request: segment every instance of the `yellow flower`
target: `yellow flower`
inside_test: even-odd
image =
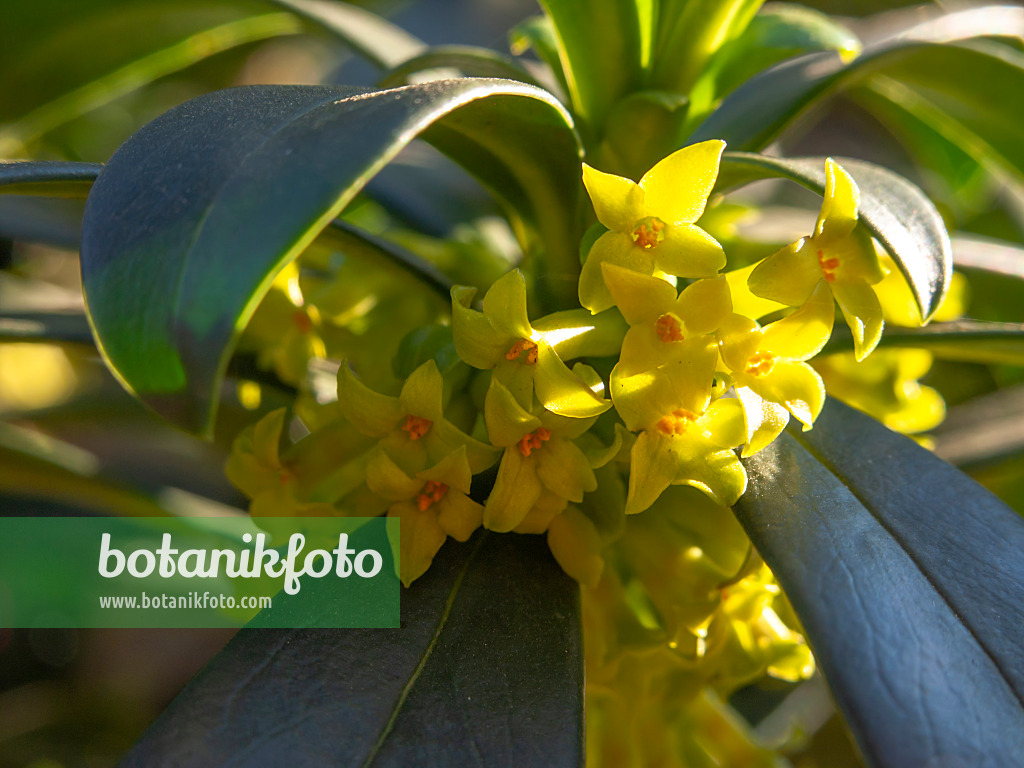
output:
[[[600,223],[609,229],[594,244],[582,268],[579,287],[580,303],[594,313],[607,309],[615,303],[604,281],[603,264],[612,264],[648,275],[658,272],[689,278],[711,277],[727,263],[724,252],[718,242],[695,224],[702,214],[717,177],[724,141],[712,140],[686,147],[660,161],[644,175],[638,184],[629,179],[602,172],[583,164],[583,180]]]
[[[472,475],[465,446],[461,447],[431,467],[411,476],[401,469],[383,449],[378,449],[367,464],[367,484],[373,492],[392,502],[388,509],[388,516],[400,518],[400,578],[407,587],[428,569],[434,557],[448,536],[465,542],[482,522],[482,507],[468,497]]]
[[[734,504],[746,487],[746,474],[733,449],[744,442],[743,414],[739,401],[732,399],[711,400],[714,372],[718,356],[716,345],[709,340],[702,345],[693,345],[680,361],[630,377],[622,376],[617,365],[611,375],[611,394],[617,410],[629,430],[641,431],[632,448],[626,514],[635,514],[648,508],[671,485],[690,485],[704,492],[719,504]]]
[[[625,378],[672,362],[685,355],[687,346],[703,343],[701,337],[714,332],[732,313],[729,288],[724,278],[702,279],[690,285],[677,296],[676,289],[665,281],[608,263],[603,265],[605,282],[620,311],[630,327],[623,340],[619,363],[619,374]]]
[[[778,411],[770,408],[765,410],[762,400],[782,406],[809,429],[820,412],[825,400],[825,389],[818,374],[804,362],[818,353],[829,338],[834,316],[834,306],[826,284],[820,284],[796,312],[763,328],[749,318],[735,314],[719,331],[722,359],[735,384],[739,401],[743,404],[746,421],[748,455],[772,440],[785,425],[786,418],[779,425]],[[770,433],[759,432],[766,418],[770,420]]]
[[[517,270],[507,274],[494,283],[483,298],[481,313],[470,307],[477,289],[458,286],[452,289],[454,343],[459,357],[470,365],[483,370],[494,369],[496,377],[514,393],[519,403],[528,408],[532,405],[533,391],[545,409],[566,416],[584,418],[595,416],[607,410],[611,404],[599,396],[567,367],[554,348],[555,340],[562,335],[557,327],[545,332],[532,327],[528,317],[525,282],[521,273]]]
[[[763,261],[751,272],[748,283],[751,292],[757,296],[791,306],[802,306],[820,286],[825,286],[839,304],[853,334],[857,359],[863,359],[874,349],[881,337],[883,322],[882,308],[872,286],[883,279],[884,273],[870,236],[858,223],[859,191],[852,177],[830,158],[826,162],[826,192],[813,235],[799,240],[785,247]]]

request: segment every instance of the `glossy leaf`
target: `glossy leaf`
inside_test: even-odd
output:
[[[20,161],[6,162],[0,161],[0,194],[33,195],[80,198],[86,197],[102,166],[95,163],[43,161]]]
[[[573,286],[578,269],[576,234],[564,225],[577,197],[578,149],[568,116],[547,92],[512,81],[465,79],[429,83],[390,91],[363,92],[349,88],[265,86],[234,89],[203,96],[170,111],[139,132],[115,154],[99,176],[86,207],[82,246],[83,284],[92,323],[108,363],[126,385],[159,412],[186,428],[208,432],[216,407],[216,391],[235,340],[275,274],[318,234],[378,170],[419,134],[471,169],[516,211],[530,252],[547,247],[541,278],[563,289]]]
[[[918,188],[899,175],[874,164],[847,158],[836,159],[851,174],[861,191],[860,220],[893,258],[908,281],[923,317],[929,318],[938,307],[948,287],[952,266],[952,253],[949,238],[941,217],[935,207]],[[824,158],[777,158],[746,153],[728,152],[724,155],[716,189],[722,191],[765,178],[788,178],[823,196],[825,180]]]
[[[975,96],[963,87],[965,83],[982,87],[977,99],[988,89],[997,89],[1004,93],[1008,83],[1002,81],[984,81],[965,64],[964,48],[945,44],[983,35],[1010,35],[1024,31],[1024,23],[1018,13],[1016,27],[1007,27],[1005,14],[989,13],[990,8],[983,7],[956,14],[958,23],[927,22],[905,32],[896,38],[885,40],[865,49],[861,56],[846,65],[836,53],[813,53],[781,63],[753,78],[731,93],[688,139],[687,144],[713,138],[723,139],[735,150],[761,150],[822,97],[859,82],[872,74],[903,76],[912,71],[954,98]],[[1004,107],[1005,100],[1000,96],[993,106]]]
[[[406,60],[419,55],[427,49],[426,44],[404,30],[372,12],[351,3],[334,0],[272,0],[277,4],[323,27],[377,66],[383,69],[391,69]]]
[[[247,765],[430,766],[501,765],[580,766],[583,760],[583,672],[578,587],[555,564],[541,538],[479,534],[467,544],[446,543],[430,570],[402,595],[402,629],[329,631],[244,629],[171,704],[121,764],[126,767],[177,764],[195,766]],[[311,606],[323,606],[322,597],[308,601]]]
[[[541,87],[535,79],[512,59],[489,49],[471,46],[453,46],[435,46],[423,53],[405,61],[390,71],[378,84],[383,88],[401,86],[413,80],[413,76],[430,70],[445,69],[457,69],[462,75],[476,77],[492,77],[510,79]]]
[[[880,343],[879,347],[909,347],[925,349],[942,359],[970,362],[1024,366],[1024,323],[981,322],[968,320],[959,321],[933,324],[920,328],[887,327]],[[837,328],[824,352],[852,350],[852,337]]]
[[[737,515],[792,602],[834,696],[869,765],[878,768],[933,765],[1005,766],[1015,764],[1024,748],[1024,648],[1018,641],[1024,610],[1024,520],[972,480],[905,437],[832,400],[813,429],[797,437],[788,434],[747,462],[751,485],[736,509]]]
[[[579,115],[593,136],[600,135],[602,125],[609,109],[621,96],[634,90],[640,85],[642,47],[639,15],[636,0],[539,0],[553,24],[561,66],[574,112]]]

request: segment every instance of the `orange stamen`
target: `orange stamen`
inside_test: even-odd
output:
[[[301,333],[310,333],[313,329],[313,323],[307,312],[300,310],[296,310],[293,314],[293,321],[295,325]]]
[[[537,362],[538,351],[537,346],[534,342],[524,339],[520,339],[514,343],[512,347],[505,353],[505,358],[510,361],[517,359],[524,351],[526,354],[526,363],[531,365]]]
[[[665,227],[665,223],[656,217],[648,217],[639,221],[632,233],[632,237],[635,243],[642,248],[647,249],[655,247],[663,241],[664,235],[662,231]]]
[[[831,283],[836,279],[834,272],[838,267],[840,263],[838,258],[834,257],[825,259],[822,250],[818,250],[817,254],[819,263],[823,276],[826,281]]]
[[[420,511],[425,511],[433,504],[441,501],[444,497],[448,490],[448,485],[433,481],[427,481],[421,493],[417,498],[417,506]]]
[[[656,425],[657,430],[668,436],[684,434],[689,425],[696,421],[698,416],[692,412],[685,409],[678,409],[660,419]]]
[[[657,334],[663,343],[668,343],[681,341],[685,340],[680,322],[674,315],[667,313],[659,317],[655,325],[655,329]]]
[[[541,427],[534,432],[528,434],[521,439],[518,444],[518,448],[521,454],[525,457],[529,457],[532,452],[541,448],[543,443],[550,439],[552,433],[548,429]]]
[[[407,415],[401,427],[402,430],[407,432],[410,440],[419,440],[429,431],[432,425],[432,421],[417,416],[411,415]]]
[[[773,369],[778,356],[769,352],[760,352],[748,358],[748,366],[744,372],[756,376],[762,376],[770,372]]]

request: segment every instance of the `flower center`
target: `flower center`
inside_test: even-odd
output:
[[[313,329],[313,323],[307,312],[301,309],[295,311],[292,318],[294,324],[300,333],[306,334],[311,332]]]
[[[826,281],[831,283],[835,280],[835,276],[834,272],[838,267],[840,263],[838,258],[832,257],[826,259],[822,250],[818,250],[817,255],[818,260],[823,276]]]
[[[416,416],[410,414],[406,416],[401,429],[407,432],[410,440],[419,440],[429,431],[432,425],[432,421]]]
[[[696,421],[698,416],[689,410],[683,409],[678,409],[660,419],[656,425],[656,429],[663,434],[670,436],[675,435],[681,435],[685,433],[689,425]]]
[[[524,339],[520,339],[514,343],[512,347],[505,353],[505,359],[510,361],[518,359],[525,352],[525,362],[531,365],[537,363],[538,350],[537,346],[534,342]]]
[[[667,344],[673,342],[683,341],[684,337],[679,319],[669,312],[660,316],[655,324],[655,329],[662,342]]]
[[[664,239],[664,235],[665,223],[656,217],[646,217],[638,222],[632,233],[632,238],[638,246],[645,249],[649,249],[658,246]]]
[[[417,499],[417,506],[420,511],[425,511],[433,504],[441,501],[444,497],[448,490],[448,485],[433,481],[427,481]]]
[[[745,370],[746,373],[756,376],[762,376],[771,372],[775,365],[778,356],[770,352],[759,352],[748,358],[748,366]]]
[[[522,438],[518,444],[518,448],[521,454],[525,457],[529,457],[533,451],[540,449],[543,443],[550,439],[551,431],[541,426],[535,432],[529,433]]]

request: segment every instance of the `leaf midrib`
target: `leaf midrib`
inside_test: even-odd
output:
[[[387,738],[395,726],[404,704],[426,666],[449,620],[454,603],[468,569],[475,559],[488,534],[484,532],[467,558],[454,582],[447,598],[440,620],[430,641],[424,650],[419,662],[402,690],[386,723],[360,768],[369,768],[376,759]]]

